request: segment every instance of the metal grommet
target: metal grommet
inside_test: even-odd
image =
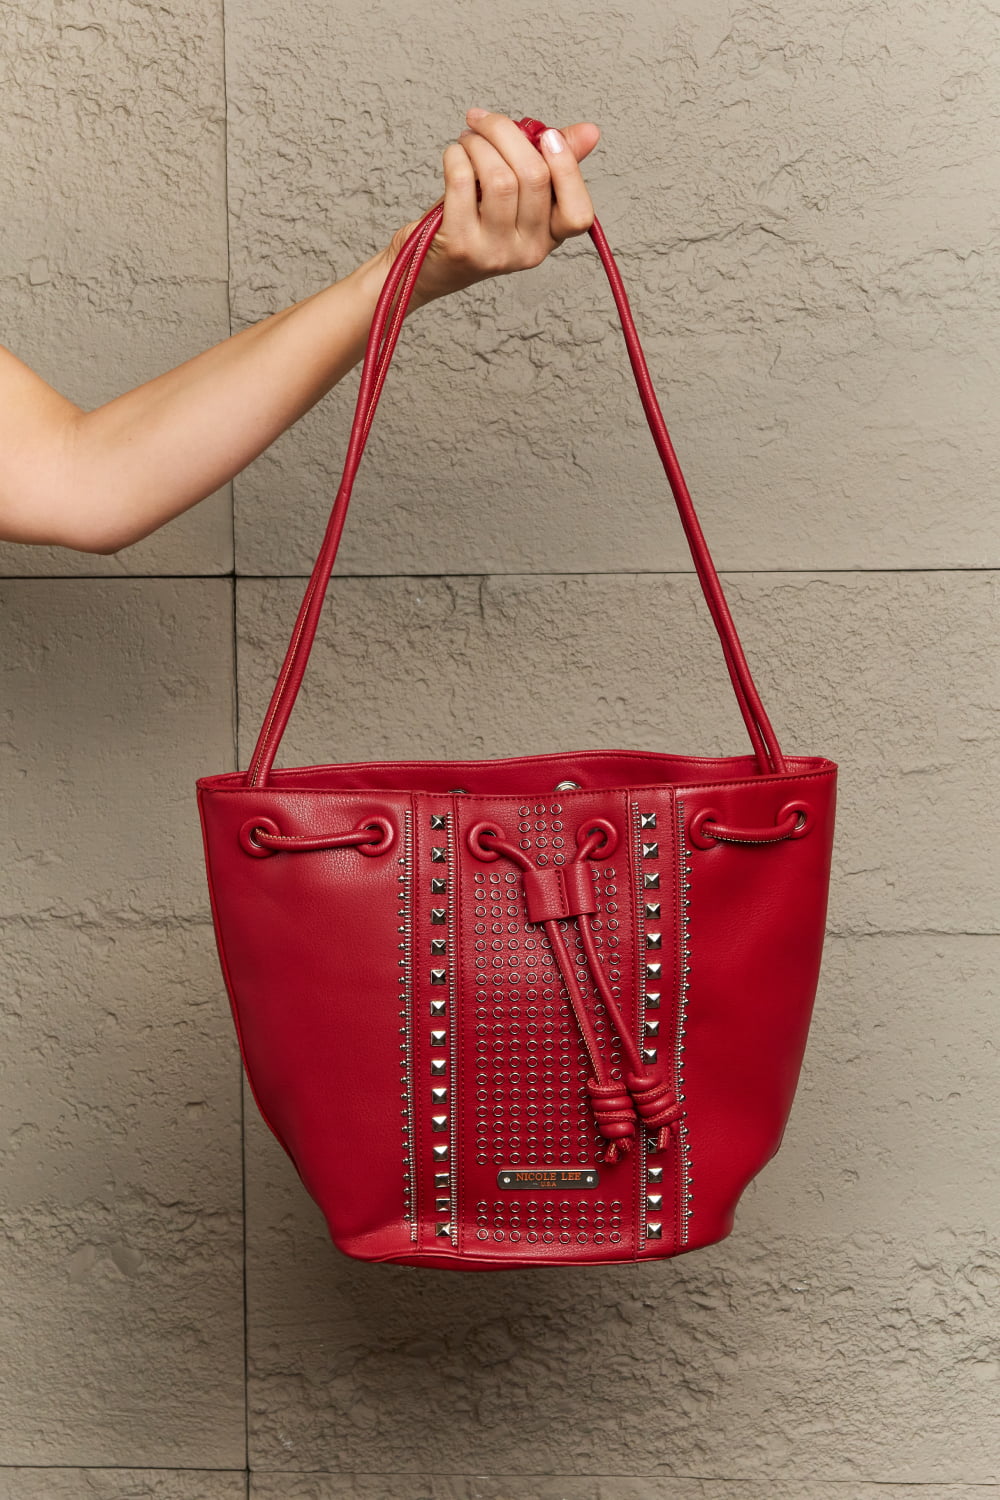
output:
[[[702,830],[706,822],[718,822],[720,817],[717,809],[707,807],[699,810],[690,820],[687,831],[690,842],[696,847],[702,849],[708,849],[715,846],[716,840]]]
[[[794,839],[804,837],[811,829],[814,819],[812,807],[806,801],[790,801],[781,808],[775,822],[779,824],[792,814],[798,814],[798,823],[786,837]]]
[[[485,862],[496,862],[499,858],[499,852],[489,846],[482,843],[482,839],[487,835],[495,837],[505,837],[503,830],[498,828],[489,821],[480,821],[473,825],[468,831],[466,836],[468,845],[475,857]],[[501,878],[496,874],[495,879]],[[503,913],[494,913],[495,916]]]
[[[608,857],[618,845],[619,836],[615,825],[605,818],[595,817],[584,821],[577,829],[576,840],[578,847],[582,847],[594,832],[602,832],[605,836],[605,841],[588,857],[596,860]]]
[[[561,792],[581,789],[581,784],[569,779],[558,782],[554,789],[557,792]]]
[[[267,858],[279,852],[257,842],[253,835],[258,830],[279,837],[281,831],[276,822],[268,817],[259,816],[247,819],[242,825],[238,835],[239,843],[244,852],[255,858]]]
[[[380,830],[383,838],[377,842],[371,842],[359,843],[356,847],[358,852],[367,857],[372,857],[386,853],[391,847],[395,838],[395,829],[389,820],[383,816],[377,814],[362,824],[357,825],[357,831]]]

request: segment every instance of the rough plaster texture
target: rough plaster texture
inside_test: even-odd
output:
[[[0,7],[0,207],[0,340],[72,400],[87,410],[189,358],[229,334],[225,200],[223,44],[220,0],[170,0],[169,5],[113,0],[5,0]],[[233,566],[229,493],[215,496],[167,529],[115,557],[0,545],[0,575],[222,573]]]
[[[725,1481],[632,1479],[617,1477],[585,1479],[572,1475],[549,1477],[536,1474],[530,1477],[430,1476],[413,1478],[377,1473],[369,1476],[304,1476],[254,1475],[249,1492],[253,1500],[385,1500],[390,1494],[393,1500],[761,1500],[762,1490],[756,1482]],[[914,1500],[914,1487],[889,1484],[813,1483],[808,1486],[767,1482],[767,1500],[817,1500]],[[960,1485],[920,1486],[918,1500],[983,1500],[983,1488]]]
[[[26,1469],[0,1470],[0,1500],[245,1500],[246,1484],[243,1473],[222,1473],[210,1471],[145,1470],[124,1468],[115,1470],[102,1469],[48,1470]]]
[[[843,765],[830,940],[803,1078],[782,1151],[744,1197],[734,1238],[710,1251],[636,1271],[471,1277],[364,1266],[338,1258],[289,1164],[241,1094],[237,1054],[213,947],[192,786],[196,774],[224,769],[247,758],[303,583],[339,475],[356,374],[236,482],[237,595],[230,571],[234,520],[228,492],[118,558],[0,548],[0,740],[5,857],[0,872],[0,1500],[877,1500],[970,1500],[1000,1488],[996,1049],[997,904],[995,414],[1000,383],[993,177],[1000,15],[977,0],[950,5],[679,0],[668,8],[462,3],[225,0],[1,0],[0,337],[81,405],[94,405],[349,270],[439,195],[439,154],[470,102],[603,125],[587,174],[629,286],[660,391],[766,701],[788,748],[832,754]],[[413,317],[370,443],[339,567],[337,580],[283,761],[502,753],[614,744],[702,753],[743,749],[743,734],[631,385],[596,260],[582,241],[529,274],[482,286]]]
[[[0,1347],[0,1464],[235,1464],[242,1462],[242,1331],[239,1088],[228,1018],[218,1003],[218,968],[201,895],[201,851],[190,813],[192,780],[206,751],[225,764],[232,756],[231,583],[227,580],[66,580],[7,581],[0,592],[5,844],[0,910],[4,965],[0,1070]]]
[[[668,5],[538,7],[527,0],[492,7],[483,0],[383,0],[359,14],[345,1],[275,6],[263,0],[230,0],[231,193],[234,315],[253,320],[364,258],[439,196],[439,151],[458,131],[468,101],[561,121],[595,118],[605,136],[586,166],[602,221],[618,252],[668,416],[723,567],[756,569],[982,565],[997,559],[992,478],[1000,344],[980,312],[998,299],[993,223],[996,95],[1000,77],[1000,15],[975,0],[948,5],[684,0]],[[678,528],[662,524],[665,486],[631,382],[603,276],[589,241],[565,250],[537,271],[481,288],[414,316],[376,425],[341,566],[355,573],[642,569],[688,566]],[[264,574],[308,571],[339,472],[349,420],[347,387],[237,483],[237,539],[241,570]]]

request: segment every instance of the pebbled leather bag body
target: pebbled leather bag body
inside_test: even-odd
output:
[[[373,317],[342,482],[249,768],[197,782],[216,938],[246,1071],[259,1109],[324,1213],[335,1245],[354,1258],[463,1270],[638,1262],[669,1257],[726,1237],[742,1190],[778,1149],[796,1088],[818,977],[825,924],[837,767],[829,759],[783,755],[756,690],[657,402],[618,269],[598,221],[589,230],[611,285],[644,412],[666,473],[751,744],[747,755],[699,758],[624,750],[582,750],[508,759],[360,763],[274,769],[275,756],[305,669],[365,444],[420,267],[442,218],[439,204],[415,227],[390,271]],[[528,119],[519,124],[536,144],[543,125]]]

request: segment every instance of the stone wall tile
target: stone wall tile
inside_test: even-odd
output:
[[[111,1469],[60,1469],[51,1468],[0,1468],[0,1500],[245,1500],[246,1481],[243,1471],[221,1472],[216,1470],[146,1469],[127,1468]]]
[[[0,1337],[5,1375],[0,1383],[0,1464],[237,1466],[243,1462],[242,1241],[238,1061],[209,921],[193,783],[197,771],[227,767],[232,756],[231,584],[224,580],[77,580],[7,581],[2,588],[4,871],[0,920],[4,958],[0,995],[4,1047],[0,1067],[0,1167],[4,1183],[0,1246]]]
[[[761,1485],[726,1479],[657,1479],[608,1476],[592,1481],[577,1475],[486,1476],[382,1474],[325,1475],[313,1474],[272,1474],[256,1472],[251,1477],[250,1500],[385,1500],[390,1493],[394,1500],[760,1500]],[[796,1481],[789,1485],[776,1476],[767,1483],[768,1500],[912,1500],[913,1486],[875,1483]],[[981,1487],[948,1484],[920,1486],[920,1500],[981,1500]]]
[[[998,558],[992,499],[999,361],[988,318],[999,293],[989,214],[999,20],[972,0],[941,9],[907,5],[877,18],[795,0],[777,9],[756,0],[736,11],[720,0],[591,12],[558,3],[541,29],[529,0],[494,9],[446,0],[431,9],[403,0],[362,17],[348,4],[282,6],[239,0],[228,6],[233,311],[247,323],[349,271],[441,195],[440,155],[471,103],[565,122],[595,118],[604,135],[584,170],[629,288],[660,394],[721,565],[729,569],[981,566]],[[688,567],[679,528],[662,523],[667,491],[639,409],[603,275],[588,241],[570,244],[539,269],[483,285],[416,314],[405,335],[363,470],[341,564],[347,573],[624,570]],[[342,464],[357,378],[353,378],[237,481],[239,566],[248,573],[308,573]]]
[[[231,768],[233,752],[232,582],[227,580],[67,580],[7,580],[0,588],[0,732],[9,850],[0,873],[0,913],[42,924],[52,919],[111,920],[129,925],[176,919],[206,921],[207,894],[194,782],[199,775]]]
[[[0,251],[0,325],[4,344],[66,396],[88,410],[180,363],[229,334],[226,243],[222,13],[217,0],[172,0],[153,9],[117,0],[95,9],[84,0],[23,0],[4,11],[7,26],[0,68],[4,109],[0,127],[0,197],[5,209]],[[223,573],[232,567],[231,498],[227,488],[168,527],[114,557],[0,544],[0,575]]]

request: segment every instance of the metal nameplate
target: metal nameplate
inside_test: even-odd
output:
[[[548,1191],[591,1189],[599,1186],[599,1172],[594,1168],[574,1169],[524,1169],[506,1168],[499,1171],[497,1177],[498,1188],[509,1190],[525,1190]]]

